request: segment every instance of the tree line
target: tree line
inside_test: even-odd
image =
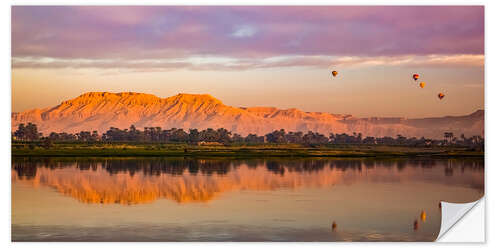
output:
[[[194,175],[198,174],[209,175],[215,174],[223,175],[239,168],[244,165],[251,169],[256,169],[264,166],[267,170],[276,174],[281,174],[285,172],[306,173],[318,172],[327,168],[345,171],[349,169],[361,172],[363,166],[368,169],[376,167],[392,168],[396,167],[400,170],[408,166],[415,168],[432,168],[441,166],[444,164],[438,160],[432,159],[378,159],[374,158],[354,159],[344,159],[340,160],[334,159],[295,159],[291,160],[279,159],[247,159],[243,160],[225,159],[166,158],[130,159],[90,159],[70,161],[64,161],[54,158],[32,159],[34,158],[19,158],[12,161],[12,169],[15,170],[19,178],[24,179],[31,179],[35,177],[38,169],[43,168],[52,169],[50,170],[75,167],[80,170],[91,170],[95,171],[101,169],[112,175],[120,173],[128,173],[131,177],[138,173],[151,176],[164,174],[177,175],[182,175],[187,172]],[[453,175],[453,169],[466,169],[470,171],[484,171],[484,163],[473,160],[459,160],[457,161],[450,161],[445,168],[445,175]]]
[[[480,136],[476,136],[466,137],[463,133],[458,138],[451,132],[445,132],[441,140],[411,137],[409,138],[398,134],[395,138],[387,136],[381,137],[365,137],[360,133],[347,134],[345,133],[337,134],[331,133],[328,137],[322,134],[310,131],[306,133],[300,132],[287,132],[283,129],[274,131],[261,136],[254,134],[249,134],[246,136],[231,132],[224,128],[215,129],[209,128],[203,130],[191,129],[188,131],[178,128],[173,128],[165,130],[160,127],[146,127],[142,130],[137,129],[133,124],[129,129],[121,129],[113,127],[101,135],[96,131],[82,131],[74,134],[63,132],[62,133],[52,132],[47,136],[43,136],[43,134],[38,132],[37,125],[32,123],[26,124],[19,124],[18,128],[12,135],[13,140],[18,141],[44,141],[49,143],[54,142],[140,142],[163,143],[182,143],[197,144],[210,143],[227,145],[232,144],[265,144],[263,143],[284,144],[320,145],[333,144],[362,144],[373,145],[377,144],[386,145],[427,146],[437,146],[450,145],[463,146],[484,147],[484,138]]]

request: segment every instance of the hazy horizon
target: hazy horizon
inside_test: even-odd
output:
[[[230,106],[239,107],[270,106],[282,109],[295,108],[309,112],[325,112],[339,114],[350,114],[357,117],[399,117],[416,118],[452,115],[465,115],[484,108],[484,8],[479,6],[322,6],[266,7],[262,6],[242,7],[177,6],[159,7],[79,6],[65,7],[43,6],[12,6],[12,112],[20,112],[35,108],[51,107],[90,91],[148,93],[164,98],[180,93],[209,94]],[[427,86],[422,89],[411,79],[412,73],[418,73]],[[443,101],[436,98],[439,91],[445,93]],[[340,73],[335,79],[331,75],[333,69]]]

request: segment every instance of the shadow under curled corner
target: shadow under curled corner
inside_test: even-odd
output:
[[[468,203],[452,203],[441,201],[441,211],[442,211],[440,232],[437,238],[436,237],[436,242],[470,242],[466,239],[460,240],[455,240],[445,239],[444,235],[446,234],[466,216],[471,210],[475,209],[480,202],[484,203],[484,195],[483,197],[475,201]],[[484,235],[483,235],[482,239],[472,242],[484,242]],[[476,230],[479,228],[469,228],[468,231]],[[482,205],[480,209],[484,209]],[[483,224],[478,224],[484,226],[484,222]],[[482,231],[484,233],[484,227]]]

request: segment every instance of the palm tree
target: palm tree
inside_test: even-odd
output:
[[[453,137],[454,137],[452,132],[445,132],[444,135],[445,141],[448,143],[450,143]]]

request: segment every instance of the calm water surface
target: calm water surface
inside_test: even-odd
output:
[[[483,196],[484,186],[484,159],[455,159],[451,160],[415,159],[382,160],[368,159],[261,159],[243,160],[171,158],[89,158],[68,159],[47,158],[14,158],[12,166],[12,241],[433,241],[439,233],[441,216],[438,201],[459,202],[471,202]]]

